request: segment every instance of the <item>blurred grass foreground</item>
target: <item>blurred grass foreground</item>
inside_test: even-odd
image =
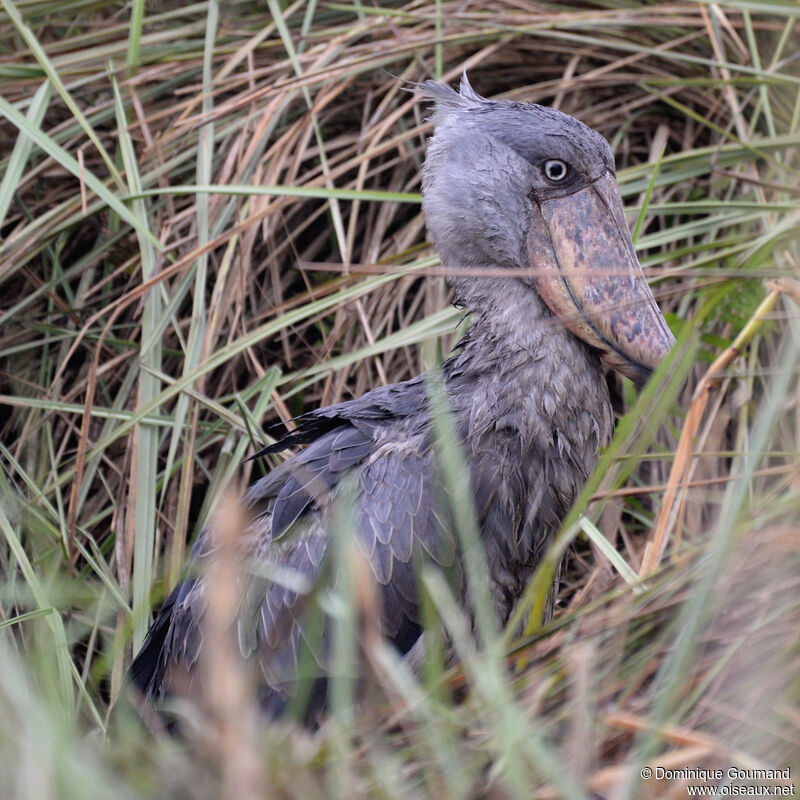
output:
[[[332,2],[0,0],[0,796],[4,798],[685,798],[693,770],[791,769],[791,777],[768,785],[800,784],[800,564],[798,200],[800,193],[800,6],[787,0],[648,4],[629,0],[561,4],[542,2]],[[412,375],[435,363],[457,338],[458,316],[423,230],[418,175],[431,125],[401,80],[456,79],[465,67],[480,94],[546,103],[575,115],[610,139],[642,263],[680,344],[674,359],[640,395],[616,377],[618,433],[564,528],[561,545],[575,541],[553,622],[542,628],[535,612],[550,584],[539,574],[516,615],[526,624],[488,642],[461,641],[459,666],[447,669],[433,657],[419,675],[406,669],[361,619],[370,686],[365,701],[353,707],[344,686],[325,725],[312,733],[288,721],[266,726],[252,712],[245,678],[218,652],[216,688],[180,740],[124,714],[109,732],[110,711],[155,607],[178,579],[189,544],[234,478],[247,482],[260,466],[243,462],[274,422]],[[340,600],[343,649],[369,605],[369,589],[345,546],[340,567],[354,578]],[[461,613],[433,575],[426,575],[431,636],[443,626],[457,640]]]

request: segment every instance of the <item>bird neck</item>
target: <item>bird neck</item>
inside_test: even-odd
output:
[[[558,343],[551,340],[553,336],[565,331],[564,327],[532,288],[517,279],[506,277],[502,278],[482,278],[459,281],[453,281],[454,303],[469,312],[472,320],[461,348],[477,357],[480,351],[487,355],[489,351],[496,351],[500,358],[512,351],[527,351],[537,359],[542,357],[547,349]]]
[[[454,406],[460,406],[460,419],[469,421],[466,432],[468,438],[485,438],[514,429],[524,448],[548,451],[556,431],[557,437],[580,457],[591,463],[601,447],[611,438],[613,423],[609,395],[599,359],[587,346],[568,331],[550,311],[532,288],[512,278],[474,280],[455,288],[457,302],[473,314],[472,324],[445,365],[444,372]]]

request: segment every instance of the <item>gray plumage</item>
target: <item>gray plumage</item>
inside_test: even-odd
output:
[[[460,92],[428,81],[416,90],[437,103],[423,176],[423,203],[429,234],[446,266],[472,268],[451,280],[455,302],[473,315],[470,328],[443,367],[445,392],[464,447],[498,619],[504,622],[612,433],[614,419],[595,341],[585,342],[559,321],[537,291],[527,243],[535,207],[585,189],[614,170],[612,153],[605,139],[570,116],[537,105],[488,101],[475,94],[464,77]],[[354,490],[355,540],[368,561],[381,596],[384,633],[405,654],[421,635],[415,563],[436,562],[459,582],[459,561],[446,498],[437,478],[424,379],[419,377],[301,416],[297,429],[262,453],[304,444],[308,446],[251,486],[244,497],[255,518],[244,539],[255,561],[287,569],[314,582],[324,570],[330,541],[332,503],[345,480]],[[263,577],[248,580],[238,624],[242,655],[259,660],[264,707],[279,713],[291,688],[300,646],[307,646],[324,670],[326,636],[310,637],[304,629],[307,596]],[[150,699],[170,692],[168,676],[175,669],[192,674],[202,645],[203,578],[194,578],[178,587],[162,608],[131,671],[132,681]],[[569,166],[568,176],[556,186],[543,175],[542,163],[557,158]],[[208,541],[203,537],[194,552],[198,563],[208,557]]]

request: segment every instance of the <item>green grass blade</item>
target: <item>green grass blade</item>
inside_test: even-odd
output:
[[[58,73],[34,34],[23,20],[13,0],[0,0],[0,2],[8,15],[15,25],[36,59],[39,63],[47,78],[77,120],[107,166],[109,173],[119,189],[123,188],[124,184],[111,158],[95,132],[62,81]]]
[[[0,186],[0,228],[4,221],[33,145],[32,140],[21,132],[16,141]],[[39,129],[48,106],[51,92],[51,85],[49,81],[45,81],[36,92],[31,100],[26,118],[30,125]]]
[[[155,557],[155,526],[157,511],[156,485],[158,470],[159,426],[139,422],[134,433],[136,440],[134,526],[134,556],[132,578],[133,644],[134,652],[141,647],[149,627],[150,597],[153,581],[153,569]],[[139,376],[137,398],[137,408],[153,405],[160,390],[160,382],[156,376],[161,371],[162,355],[160,341],[151,339],[152,345],[140,352],[141,371]],[[122,99],[117,83],[113,81],[120,149],[131,193],[136,194],[140,189],[140,179],[136,155],[127,127],[127,120]],[[148,281],[155,273],[157,265],[156,251],[152,243],[154,236],[139,235],[142,282]],[[145,298],[142,327],[144,332],[158,327],[162,311],[160,295],[156,289],[152,289]],[[137,220],[137,231],[148,231],[148,215],[144,199],[132,200],[132,210]]]
[[[152,245],[160,249],[160,243],[147,228],[142,228],[140,222],[116,195],[110,190],[88,169],[81,169],[78,161],[31,123],[10,104],[0,96],[0,113],[4,116],[23,134],[79,180],[83,180],[87,185],[102,201],[106,205],[134,228],[140,234],[148,238]]]

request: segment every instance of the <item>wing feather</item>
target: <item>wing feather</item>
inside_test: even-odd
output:
[[[315,584],[325,572],[330,533],[330,499],[335,496],[343,477],[354,469],[358,477],[355,505],[355,540],[368,559],[381,591],[385,634],[405,654],[420,635],[416,562],[427,557],[447,567],[453,561],[456,544],[449,526],[441,528],[443,516],[436,506],[438,494],[433,485],[433,457],[424,437],[424,385],[418,379],[397,385],[382,387],[356,400],[312,412],[300,418],[298,428],[257,455],[277,452],[300,443],[309,445],[249,487],[244,498],[256,519],[248,533],[255,557],[280,570],[289,570]],[[265,708],[283,709],[302,648],[308,649],[324,674],[327,647],[326,621],[297,587],[266,579],[266,570],[243,578],[243,595],[237,627],[240,650],[246,658],[256,654],[266,684],[261,691]],[[131,668],[131,679],[151,698],[169,692],[165,677],[172,664],[191,671],[202,646],[202,619],[206,604],[203,578],[180,583],[159,612],[144,647]],[[194,550],[196,562],[207,558],[213,549],[208,536],[202,536]],[[316,687],[311,696],[321,696]]]

